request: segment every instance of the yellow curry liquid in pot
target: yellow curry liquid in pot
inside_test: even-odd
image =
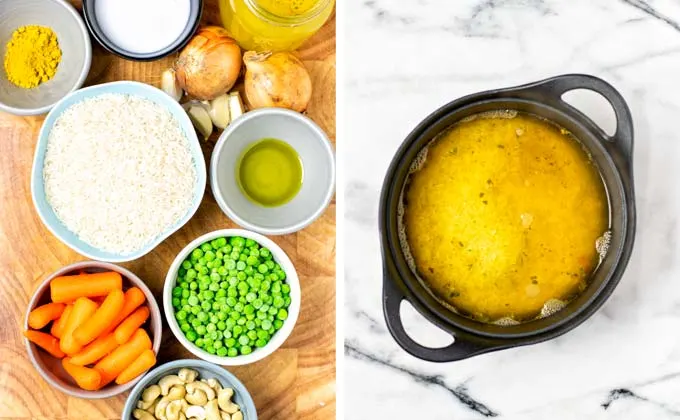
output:
[[[290,51],[296,49],[306,40],[319,30],[332,13],[335,0],[219,0],[221,18],[224,26],[232,35],[242,48],[247,50],[266,51]]]
[[[427,148],[418,167],[411,175],[404,194],[405,204],[402,225],[413,267],[431,292],[441,301],[468,316],[486,322],[502,320],[522,321],[537,317],[553,303],[567,300],[582,291],[605,250],[609,220],[608,198],[599,172],[579,143],[570,133],[542,119],[513,111],[503,115],[498,113],[481,114],[458,123],[434,140]]]

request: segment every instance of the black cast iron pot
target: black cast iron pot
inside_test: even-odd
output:
[[[381,195],[380,216],[381,245],[384,265],[383,308],[388,329],[398,344],[415,357],[434,362],[454,361],[493,351],[545,341],[563,334],[579,325],[591,316],[610,296],[624,272],[633,248],[635,228],[635,208],[632,170],[633,132],[631,113],[623,98],[611,85],[593,76],[575,74],[559,76],[531,84],[470,95],[447,104],[426,118],[406,139],[397,152],[387,172]],[[411,163],[421,149],[446,128],[468,116],[492,110],[514,110],[530,113],[545,118],[570,131],[589,151],[600,172],[609,197],[611,240],[608,252],[594,273],[586,290],[559,311],[550,316],[516,325],[506,326],[482,323],[460,315],[442,305],[422,284],[407,263],[399,241],[397,211]],[[615,110],[617,126],[615,135],[609,136],[585,115],[562,100],[563,94],[574,89],[587,89],[602,94]],[[416,343],[405,332],[400,316],[400,305],[403,300],[409,301],[425,318],[454,337],[454,343],[444,348],[429,348]]]

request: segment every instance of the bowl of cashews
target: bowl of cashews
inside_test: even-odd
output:
[[[185,359],[170,362],[157,367],[142,378],[129,394],[121,418],[125,420],[257,420],[257,414],[253,400],[246,388],[235,376],[220,366],[200,360]]]

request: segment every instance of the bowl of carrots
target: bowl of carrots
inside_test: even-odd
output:
[[[29,357],[40,374],[50,385],[71,396],[90,399],[108,398],[130,389],[155,363],[161,340],[162,326],[160,310],[152,293],[142,280],[128,270],[110,263],[87,261],[66,266],[47,277],[36,290],[28,306],[23,332]]]

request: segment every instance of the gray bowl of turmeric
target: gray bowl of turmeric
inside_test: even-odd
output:
[[[0,68],[0,111],[18,115],[37,115],[46,113],[64,96],[82,86],[89,72],[91,61],[91,45],[87,28],[77,11],[66,0],[3,0],[0,10],[0,52],[3,64]]]
[[[178,420],[192,418],[198,418],[208,420],[257,420],[257,412],[253,401],[245,386],[232,374],[220,366],[200,360],[184,359],[163,364],[150,372],[133,388],[127,399],[121,418],[125,420],[135,419],[142,420]]]

